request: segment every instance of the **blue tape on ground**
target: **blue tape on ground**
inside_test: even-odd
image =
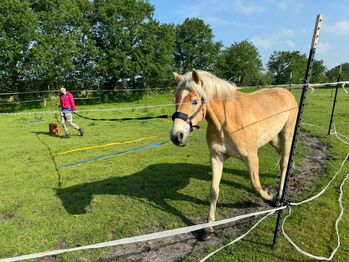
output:
[[[32,120],[34,121],[24,122],[18,123],[21,124],[32,124],[44,122],[44,120]]]
[[[124,154],[136,151],[138,151],[146,149],[150,149],[158,147],[165,143],[169,141],[170,140],[165,140],[167,141],[164,141],[148,145],[136,148],[129,149],[127,150],[114,152],[103,155],[96,157],[80,161],[72,163],[59,166],[57,167],[60,168],[64,168],[87,163],[95,161],[101,159],[109,157],[116,155]]]

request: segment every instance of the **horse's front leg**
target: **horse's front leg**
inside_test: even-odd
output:
[[[219,185],[221,180],[223,168],[224,158],[223,156],[215,153],[211,153],[210,162],[211,162],[212,174],[211,188],[210,195],[210,206],[208,218],[208,222],[214,222],[215,218],[216,206],[219,194]]]
[[[211,153],[210,159],[212,171],[212,179],[211,183],[210,200],[210,205],[208,217],[208,222],[214,222],[215,220],[215,214],[217,201],[219,194],[219,185],[221,180],[223,168],[224,158],[225,157],[215,153]],[[209,239],[214,230],[210,227],[200,231],[199,234],[199,239],[201,240],[205,240]]]

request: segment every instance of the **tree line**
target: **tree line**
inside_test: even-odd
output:
[[[246,85],[287,84],[292,73],[292,83],[301,83],[304,76],[307,59],[306,55],[296,51],[275,51],[271,56],[265,69],[262,64],[258,49],[248,40],[237,42],[226,48],[222,43],[214,41],[214,35],[210,26],[200,19],[191,18],[178,25],[161,23],[154,18],[154,7],[146,0],[9,0],[0,2],[0,92],[14,92],[41,91],[56,88],[62,83],[72,89],[89,90],[99,88],[109,90],[120,88],[157,88],[171,85],[170,75],[174,71],[182,73],[192,70],[192,68],[210,71],[241,86]],[[328,70],[322,60],[316,60],[313,69],[312,82],[322,82],[337,79],[338,67]],[[349,63],[343,66],[343,76],[349,77]]]

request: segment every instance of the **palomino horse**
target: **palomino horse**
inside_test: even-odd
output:
[[[290,150],[298,109],[297,103],[293,95],[288,91],[282,88],[264,89],[251,93],[242,93],[235,85],[223,80],[208,72],[194,70],[184,75],[174,74],[179,86],[175,97],[176,111],[172,117],[174,122],[170,136],[173,143],[178,146],[183,146],[187,144],[189,135],[205,117],[208,123],[206,137],[210,152],[210,159],[212,171],[212,178],[208,222],[215,222],[215,213],[224,161],[230,156],[241,160],[247,164],[251,181],[254,188],[264,200],[273,201],[281,199]],[[258,149],[269,142],[281,155],[280,166],[281,176],[279,190],[277,197],[264,190],[260,183],[259,170]]]

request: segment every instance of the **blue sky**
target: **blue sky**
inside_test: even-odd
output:
[[[316,59],[322,59],[329,69],[343,62],[349,62],[349,0],[261,0],[257,1],[229,0],[178,0],[174,1],[168,0],[149,0],[155,7],[155,18],[161,22],[179,24],[189,17],[196,17],[204,20],[206,24],[210,24],[217,41],[222,41],[226,47],[236,42],[247,39],[257,46],[261,55],[263,63],[266,64],[270,56],[274,50],[297,50],[308,55],[316,17],[319,13],[323,15],[323,22],[320,35],[318,48],[316,54]]]

